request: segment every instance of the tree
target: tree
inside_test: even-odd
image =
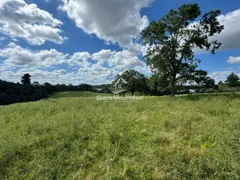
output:
[[[239,76],[237,74],[233,73],[231,73],[227,78],[226,82],[229,87],[238,87],[239,85]]]
[[[216,88],[215,84],[215,80],[207,76],[205,80],[205,84],[204,87],[207,88]]]
[[[137,91],[141,92],[142,93],[144,92],[147,86],[146,81],[144,74],[142,74],[134,70],[126,70],[128,71],[124,71],[121,75],[117,75],[116,78],[116,80],[120,77],[124,79],[126,82],[127,80],[127,90],[131,92],[132,94],[132,95]]]
[[[30,85],[31,83],[31,78],[30,80],[31,76],[31,75],[27,73],[26,75],[25,73],[21,80],[21,83],[24,85]]]
[[[224,83],[221,81],[218,83],[218,89],[222,91],[224,91],[228,89],[228,86]]]
[[[175,92],[176,84],[186,82],[190,78],[192,73],[195,71],[200,60],[194,58],[194,54],[193,50],[197,47],[201,49],[210,50],[214,54],[216,49],[220,47],[221,43],[217,41],[209,42],[209,37],[221,32],[224,27],[218,23],[217,17],[220,13],[220,10],[211,11],[208,13],[204,14],[200,21],[196,22],[195,21],[201,14],[200,7],[196,4],[184,4],[177,9],[179,10],[171,10],[157,22],[154,21],[141,33],[143,42],[148,48],[145,58],[146,62],[151,68],[154,73],[169,81],[169,87],[173,96]]]
[[[31,84],[34,86],[40,86],[40,83],[36,81],[35,81]]]
[[[207,71],[201,70],[196,70],[193,76],[193,80],[197,85],[200,88],[213,88],[215,86],[215,82],[214,79],[210,78],[208,75]]]

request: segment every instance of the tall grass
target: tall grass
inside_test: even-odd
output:
[[[172,98],[166,97],[145,97],[144,101],[128,102],[109,102],[97,101],[95,97],[65,98],[6,106],[0,108],[0,179],[240,179],[240,110],[240,99],[235,95],[220,95],[216,96],[184,96]]]
[[[71,97],[94,97],[98,95],[108,95],[106,94],[93,92],[83,91],[69,91],[65,92],[57,92],[51,95],[50,98],[61,98],[66,97],[64,98]]]

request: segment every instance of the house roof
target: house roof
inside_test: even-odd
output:
[[[116,86],[120,83],[123,82],[121,83],[127,84],[127,81],[120,77],[119,79],[118,77],[118,79],[114,85],[115,86]]]
[[[116,95],[120,94],[121,93],[127,92],[127,90],[125,89],[119,89],[121,90],[112,91],[113,94]]]

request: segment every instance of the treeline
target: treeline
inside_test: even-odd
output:
[[[22,102],[35,101],[48,97],[48,94],[46,90],[40,86],[38,87],[36,87],[32,85],[23,85],[19,83],[13,83],[5,81],[0,80],[0,105],[5,105]]]
[[[69,84],[70,85],[61,84],[53,85],[49,83],[39,84],[41,83],[35,82],[31,83],[31,75],[29,74],[25,74],[22,78],[20,83],[7,82],[7,81],[0,80],[0,105],[7,105],[15,103],[34,101],[35,101],[48,98],[51,94],[55,92],[76,91],[91,91],[93,92],[97,90],[92,86],[88,84],[81,84],[77,86],[76,86]]]
[[[240,91],[240,78],[237,74],[233,73],[231,73],[227,78],[225,81],[225,82],[220,81],[218,84],[218,88],[220,91],[227,92],[233,92]]]
[[[172,92],[171,82],[168,77],[164,77],[160,75],[154,74],[150,77],[147,77],[140,73],[134,70],[128,70],[120,74],[115,77],[115,81],[113,81],[113,85],[120,78],[124,79],[127,83],[125,87],[133,96],[135,92],[140,92],[140,94],[151,95],[155,95],[159,96],[164,95],[170,95]],[[193,92],[206,92],[215,91],[217,90],[217,86],[215,84],[215,80],[210,77],[209,77],[207,72],[203,70],[197,70],[195,71],[189,75],[187,80],[175,85],[174,92],[176,94],[185,94]]]
[[[212,77],[208,75],[207,71],[201,70],[196,70],[188,76],[187,80],[175,85],[174,94],[179,94],[200,93],[223,92],[235,92],[240,91],[240,78],[235,73],[231,73],[224,82],[220,81],[217,85]],[[151,77],[147,77],[140,73],[134,70],[127,70],[121,74],[117,75],[112,83],[114,84],[120,77],[124,79],[127,83],[125,88],[134,95],[135,91],[145,95],[153,95],[157,96],[166,95],[172,95],[171,83],[168,78],[169,77],[164,77],[160,75],[153,74]]]
[[[106,84],[94,86],[87,84],[74,85],[68,84],[69,85],[61,84],[53,85],[47,82],[43,84],[36,82],[31,83],[31,77],[29,74],[25,74],[22,78],[20,83],[16,83],[0,80],[0,105],[5,105],[22,102],[35,101],[48,98],[52,94],[56,92],[77,91],[86,91],[106,93],[111,93],[114,84],[120,77],[127,81],[126,88],[133,95],[138,92],[143,95],[153,95],[157,96],[166,95],[170,95],[171,93],[170,85],[168,79],[155,75],[148,77],[134,70],[128,70],[116,76],[115,80],[110,84]],[[175,90],[175,94],[183,94],[194,93],[225,92],[240,91],[240,80],[239,76],[234,73],[231,73],[224,82],[220,81],[217,85],[214,80],[208,76],[207,72],[202,70],[196,70],[193,74],[189,81],[181,84],[176,85]]]

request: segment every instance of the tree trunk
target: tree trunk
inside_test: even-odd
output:
[[[174,97],[175,96],[175,92],[173,86],[171,88],[171,97]]]
[[[171,83],[171,97],[174,97],[175,95],[175,85],[176,81],[176,77],[174,74],[173,79]]]

